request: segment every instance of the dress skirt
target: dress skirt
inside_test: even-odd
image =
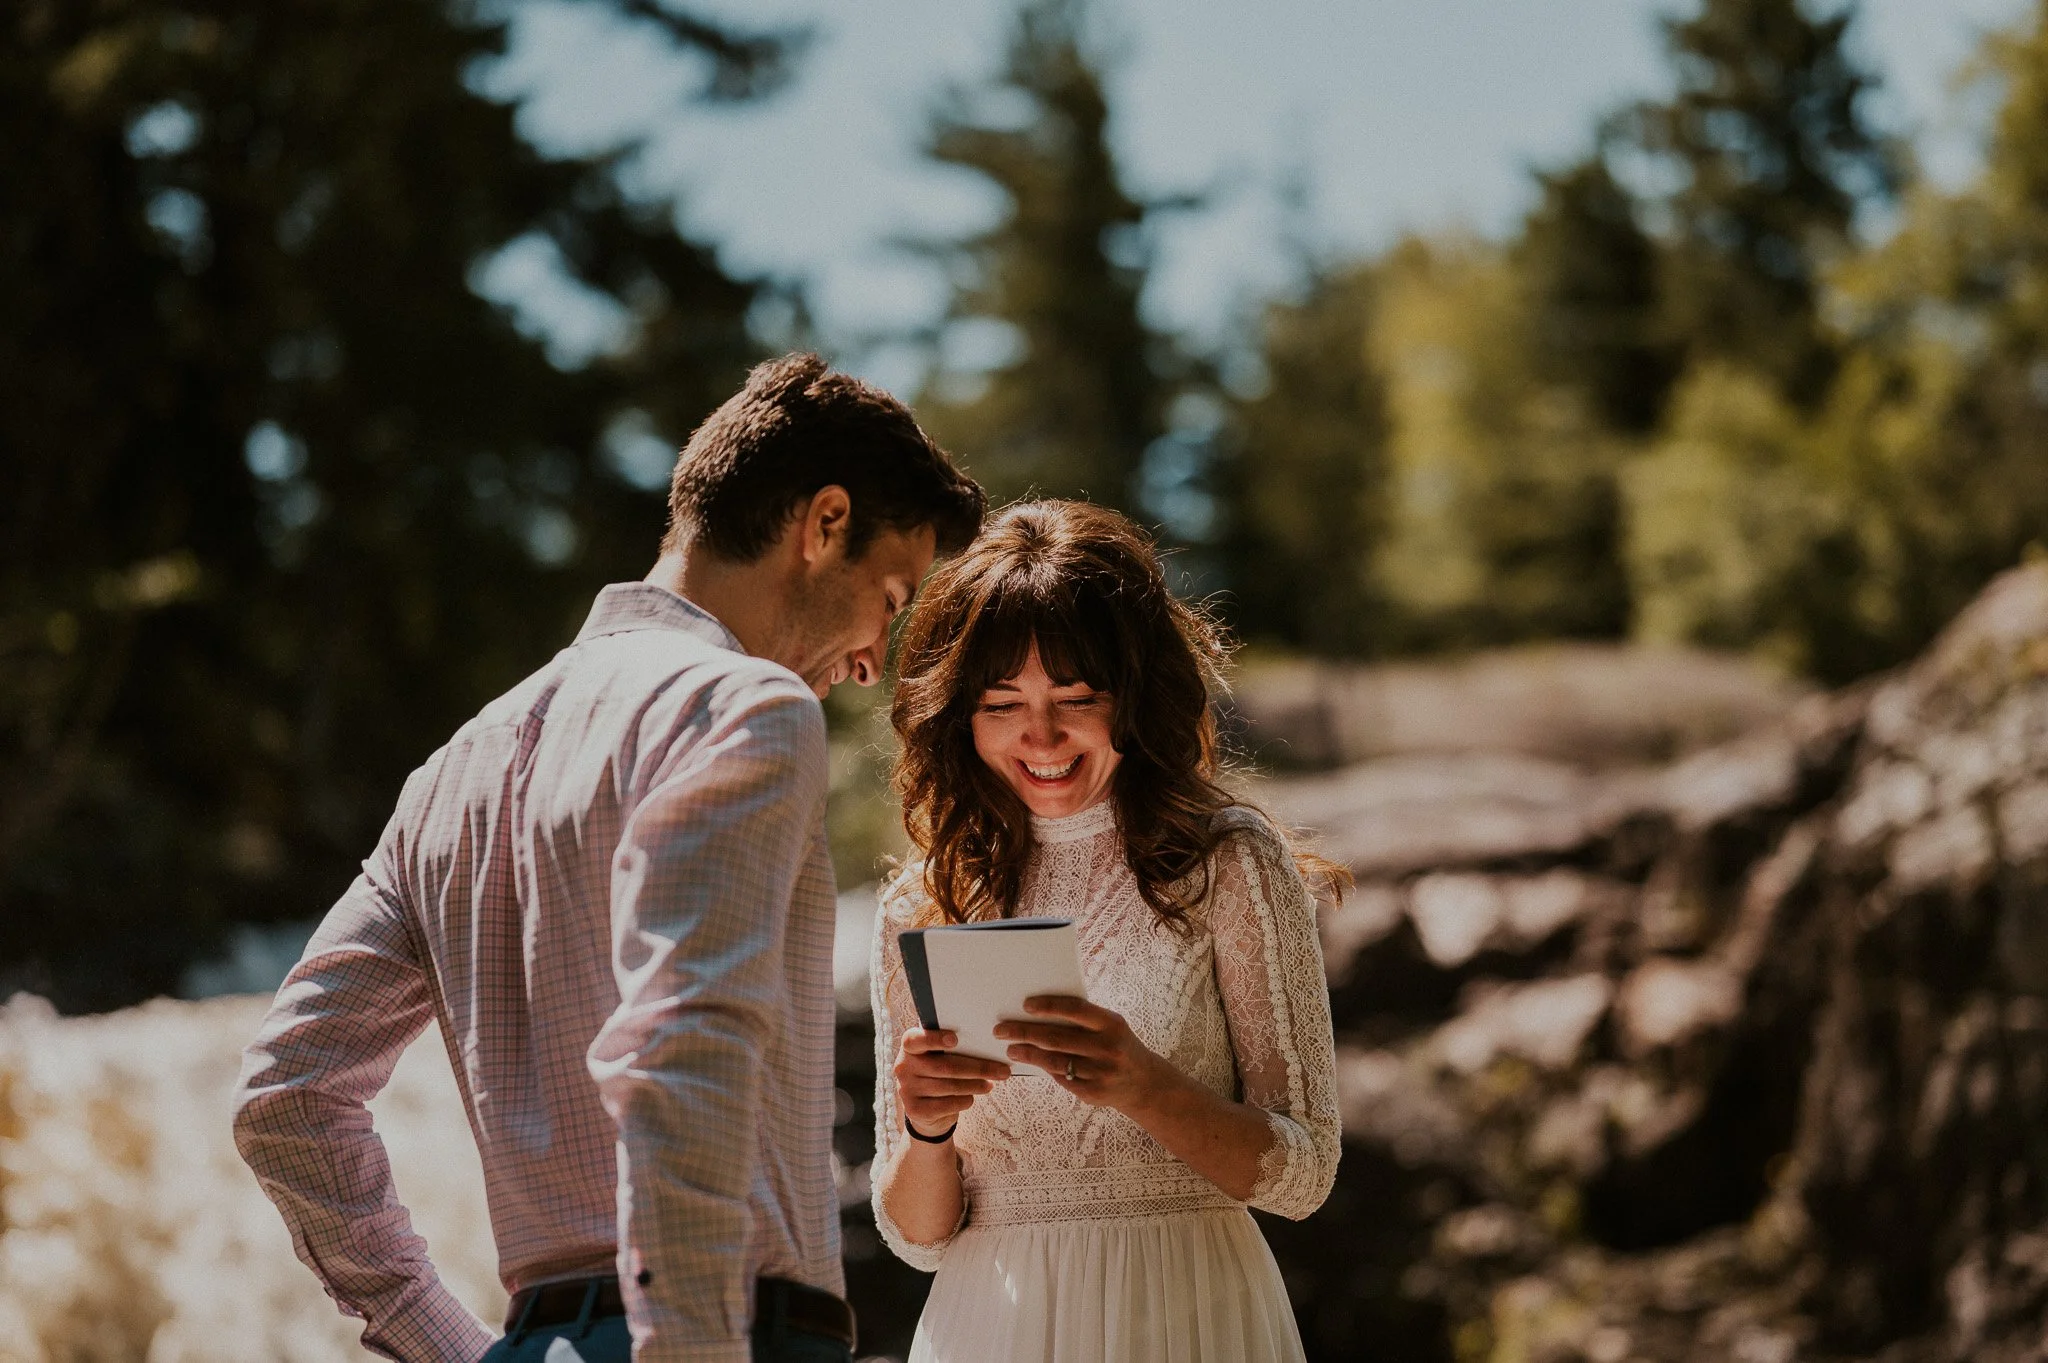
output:
[[[968,1226],[956,1236],[942,1259],[910,1353],[910,1363],[1302,1363],[1304,1356],[1292,1311],[1276,1264],[1257,1226],[1241,1206],[1150,1215]]]

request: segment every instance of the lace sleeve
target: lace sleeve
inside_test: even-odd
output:
[[[873,1105],[876,1121],[874,1169],[879,1169],[908,1142],[891,1072],[902,1033],[918,1023],[896,940],[901,930],[913,925],[922,896],[918,888],[918,868],[911,867],[883,889],[870,954],[871,1005],[875,1021],[876,1091]],[[877,1228],[890,1249],[907,1264],[924,1272],[935,1272],[946,1249],[967,1219],[964,1205],[961,1221],[943,1240],[928,1244],[911,1241],[890,1217],[884,1205],[881,1180],[872,1179],[871,1201]]]
[[[1334,1182],[1341,1141],[1334,1080],[1335,1062],[1331,1015],[1312,897],[1279,833],[1254,812],[1238,809],[1230,812],[1231,828],[1215,855],[1209,909],[1217,976],[1245,1102],[1265,1110],[1275,1140],[1264,1156],[1250,1202],[1258,1208],[1296,1220],[1322,1205]]]

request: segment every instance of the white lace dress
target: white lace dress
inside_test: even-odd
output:
[[[1298,1333],[1276,1264],[1245,1206],[1174,1157],[1122,1113],[1084,1104],[1042,1075],[1005,1080],[962,1117],[956,1136],[967,1198],[962,1224],[939,1244],[909,1242],[875,1196],[876,1221],[890,1247],[912,1266],[938,1272],[911,1351],[911,1363],[1244,1363],[1303,1359]],[[1229,829],[1212,862],[1212,889],[1189,934],[1164,928],[1137,892],[1107,801],[1063,820],[1033,820],[1038,846],[1017,914],[1075,919],[1090,998],[1124,1015],[1141,1041],[1213,1092],[1264,1109],[1273,1134],[1250,1205],[1296,1219],[1316,1210],[1331,1188],[1340,1151],[1331,1024],[1312,899],[1278,833],[1254,811],[1232,808],[1219,816]],[[871,959],[879,1076],[876,1106],[878,1162],[908,1141],[889,1074],[900,1034],[917,1023],[895,940],[902,929],[939,922],[914,865],[885,890]]]

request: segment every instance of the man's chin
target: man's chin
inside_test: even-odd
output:
[[[824,700],[833,688],[851,676],[850,669],[836,665],[805,675],[805,680],[819,700]]]

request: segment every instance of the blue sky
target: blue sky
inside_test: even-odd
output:
[[[1132,185],[1142,192],[1211,189],[1213,206],[1163,223],[1147,309],[1156,322],[1208,339],[1291,278],[1279,188],[1293,174],[1310,186],[1306,233],[1318,247],[1338,254],[1372,252],[1406,231],[1460,225],[1490,234],[1507,230],[1530,201],[1529,166],[1557,163],[1580,151],[1599,112],[1665,86],[1655,17],[1673,6],[1630,0],[1107,0],[1096,12],[1113,64],[1114,142]],[[646,148],[633,172],[647,185],[677,192],[691,234],[716,244],[729,268],[802,283],[827,346],[881,382],[908,387],[918,372],[909,351],[863,342],[931,319],[943,297],[937,277],[891,242],[974,226],[997,211],[992,195],[971,178],[920,161],[916,150],[928,102],[949,81],[974,79],[997,64],[1012,4],[986,0],[709,0],[695,8],[748,25],[809,24],[818,32],[791,88],[770,102],[726,111],[689,103],[694,74],[633,31],[572,0],[523,0],[510,59],[487,79],[491,88],[522,103],[522,128],[541,146],[584,149],[644,136]],[[1865,0],[1855,37],[1860,52],[1888,82],[1875,107],[1887,124],[1912,136],[1931,175],[1951,183],[1969,174],[1985,102],[1957,96],[1953,79],[1984,33],[2024,17],[2027,0]],[[547,288],[545,258],[529,251],[498,262],[489,286],[555,329],[566,355],[601,342],[610,319]]]

